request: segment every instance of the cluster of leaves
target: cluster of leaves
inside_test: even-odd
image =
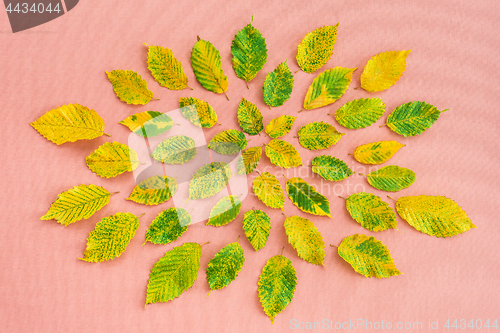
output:
[[[270,209],[284,209],[285,192],[292,203],[305,213],[331,217],[329,199],[300,177],[288,179],[284,190],[277,177],[268,172],[261,173],[256,170],[262,156],[262,146],[247,148],[248,142],[245,133],[252,136],[265,132],[271,139],[265,146],[264,153],[273,165],[284,168],[303,166],[299,152],[292,144],[279,138],[290,132],[297,116],[282,115],[272,120],[264,127],[262,114],[255,104],[242,97],[238,107],[237,116],[241,130],[229,129],[216,134],[207,147],[220,154],[230,155],[242,152],[238,164],[237,174],[258,173],[252,184],[254,194]],[[442,196],[401,196],[396,202],[396,212],[417,230],[435,237],[451,237],[475,227],[462,209],[452,200]],[[165,253],[151,269],[145,304],[171,301],[193,286],[200,268],[201,244],[185,243]],[[71,104],[49,111],[31,124],[42,135],[56,144],[99,137],[104,134],[104,122],[97,112],[79,104]],[[90,234],[82,260],[96,262],[114,259],[123,253],[139,226],[138,217],[130,213],[119,212],[101,220]],[[367,277],[384,278],[400,274],[386,246],[375,238],[360,233],[343,238],[337,253],[359,273]],[[280,254],[269,259],[261,271],[257,291],[264,310],[272,321],[293,299],[297,283],[296,272],[291,260]],[[60,194],[42,220],[55,219],[64,226],[89,217],[109,203],[111,193],[98,185],[80,185]],[[233,69],[238,77],[248,84],[264,66],[267,60],[267,46],[261,33],[250,23],[236,34],[231,47]],[[392,208],[377,195],[360,191],[345,198],[346,208],[354,220],[367,230],[375,232],[397,228],[396,214]],[[372,93],[391,88],[404,72],[409,51],[384,51],[368,61],[361,76],[361,88]],[[303,110],[316,109],[333,103],[343,96],[350,85],[355,68],[334,67],[318,74],[304,96]],[[197,80],[208,91],[225,94],[228,88],[228,79],[222,70],[220,53],[213,44],[198,37],[191,53],[191,65]],[[315,265],[322,265],[325,257],[325,243],[321,234],[312,221],[300,216],[286,216],[284,227],[289,242],[303,260]],[[337,37],[338,25],[321,27],[307,34],[299,45],[296,60],[301,70],[307,73],[315,73],[330,59]],[[106,142],[86,158],[88,168],[100,176],[109,178],[137,168],[139,164],[137,153],[127,146],[117,142]],[[421,134],[437,120],[442,111],[425,102],[416,101],[400,105],[388,116],[386,124],[391,130],[405,137]],[[238,275],[245,261],[244,251],[237,241],[224,246],[210,261],[206,270],[208,285],[212,291],[228,286]],[[163,87],[173,90],[190,88],[182,66],[170,49],[160,46],[149,46],[147,63],[153,77]],[[362,129],[378,121],[385,112],[385,105],[379,97],[350,100],[332,114],[341,126],[351,129]],[[191,223],[191,214],[182,208],[170,208],[163,211],[152,221],[145,235],[145,242],[169,244],[181,237]],[[210,197],[220,192],[228,183],[233,173],[225,162],[213,162],[202,167],[192,176],[189,188],[189,198],[195,200]],[[128,70],[113,70],[107,74],[119,99],[129,104],[144,105],[154,98],[145,81],[138,73]],[[143,205],[157,205],[167,201],[176,193],[178,185],[174,178],[167,176],[154,176],[139,182],[127,199]],[[262,87],[264,102],[270,107],[279,107],[288,100],[293,89],[294,77],[285,60],[266,76]],[[155,160],[169,164],[184,164],[196,157],[196,142],[186,134],[167,138],[157,146],[152,155]],[[416,173],[406,168],[390,164],[366,175],[368,183],[376,189],[393,192],[408,188],[416,181]],[[298,130],[298,143],[307,150],[323,150],[336,144],[343,136],[333,125],[323,122],[311,122]],[[119,122],[139,136],[155,136],[169,130],[174,125],[168,115],[153,110],[130,116]],[[243,214],[243,231],[256,252],[266,245],[271,227],[270,217],[262,210],[250,209]],[[357,147],[352,155],[362,164],[383,164],[405,145],[395,141],[378,141]],[[209,128],[218,122],[217,114],[207,102],[193,97],[178,100],[183,116],[198,127]],[[329,155],[318,155],[311,162],[312,171],[328,181],[341,181],[354,173],[344,161]],[[206,225],[218,227],[231,223],[239,215],[242,204],[238,196],[231,195],[221,198],[212,209]]]

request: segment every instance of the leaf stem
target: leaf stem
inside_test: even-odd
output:
[[[117,191],[116,192],[110,193],[110,195],[117,194],[121,192]]]
[[[248,90],[249,88],[248,81],[244,81],[246,82],[246,86]]]
[[[103,134],[109,137],[111,137],[111,135],[107,133],[102,132],[104,133]]]
[[[361,173],[358,173],[359,175],[364,176],[366,177],[367,176]]]
[[[338,248],[338,246],[333,244],[330,244],[330,246]]]
[[[283,246],[281,252],[281,254],[279,255],[283,255],[283,253],[285,246]]]
[[[136,217],[138,218],[143,217],[141,216],[145,215],[145,213],[143,213],[138,216]]]
[[[388,195],[387,196],[387,197],[396,202],[397,202],[397,200]]]
[[[201,246],[211,243],[209,242],[211,241],[206,241],[208,242],[205,242],[201,244],[199,244],[201,248]]]
[[[206,297],[208,297],[211,293],[212,290],[210,290]]]
[[[306,109],[301,109],[301,110],[297,112],[299,113],[305,110]]]
[[[382,124],[384,125],[380,125],[379,128],[386,126],[388,125],[386,124]]]
[[[226,96],[227,100],[230,100],[228,96],[224,90],[224,95]]]
[[[193,88],[188,85],[186,86],[192,90],[195,90]]]
[[[343,199],[346,200],[347,200],[347,199],[341,196],[338,196],[338,197]]]

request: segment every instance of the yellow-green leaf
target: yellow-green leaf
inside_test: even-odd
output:
[[[397,222],[395,213],[386,202],[382,201],[381,198],[370,193],[362,192],[350,195],[346,200],[346,207],[352,218],[358,222],[365,229],[377,232],[389,229],[397,228]]]
[[[145,243],[148,241],[155,244],[169,244],[177,239],[187,230],[187,226],[191,223],[191,216],[185,209],[172,207],[162,211],[151,223],[146,233],[145,239]]]
[[[433,105],[423,102],[415,101],[398,106],[387,118],[387,126],[395,132],[405,137],[414,136],[422,133],[430,127],[439,117],[441,113],[447,110],[440,111]]]
[[[370,92],[378,92],[389,88],[397,82],[404,73],[406,66],[406,58],[412,50],[406,50],[404,51],[391,51],[383,52],[372,57],[367,63],[361,76],[361,87]]]
[[[220,199],[210,212],[210,216],[206,224],[207,225],[218,226],[222,226],[227,224],[235,219],[239,213],[241,208],[241,202],[237,195],[230,195],[224,197]]]
[[[156,136],[165,132],[171,129],[173,125],[173,122],[171,117],[163,113],[156,111],[145,111],[147,112],[138,113],[130,116],[119,122],[119,123],[124,125],[128,127],[131,131],[140,136],[145,137],[151,137]]]
[[[393,140],[391,141],[380,141],[367,144],[359,146],[355,149],[354,154],[354,158],[359,162],[365,164],[381,164],[393,157],[396,152],[405,145]]]
[[[275,176],[268,172],[260,173],[253,181],[253,191],[262,202],[267,206],[273,208],[278,208],[282,209],[284,205],[284,197],[283,190],[278,180]]]
[[[297,216],[292,216],[285,219],[284,226],[289,242],[297,252],[299,257],[312,264],[319,265],[323,265],[323,261],[325,256],[325,245],[322,237],[316,226],[310,220]]]
[[[289,143],[285,141],[277,139],[273,139],[265,147],[265,153],[266,155],[274,165],[285,168],[297,167],[302,165],[302,161],[300,156],[296,148]]]
[[[110,72],[106,72],[109,80],[112,84],[115,93],[120,100],[128,104],[139,105],[145,105],[154,97],[154,93],[148,89],[146,81],[136,72],[129,70],[114,70]]]
[[[286,183],[286,190],[288,196],[294,205],[304,212],[316,215],[331,217],[330,212],[330,205],[328,199],[324,196],[316,191],[315,188],[299,177],[290,178]]]
[[[209,262],[207,266],[206,273],[207,281],[211,290],[217,290],[227,286],[237,277],[245,261],[244,252],[241,246],[236,242],[227,245],[220,250]]]
[[[188,79],[183,70],[182,63],[175,58],[171,50],[165,47],[159,46],[148,46],[148,68],[155,79],[161,86],[171,90],[181,90],[188,87]]]
[[[336,130],[335,127],[327,123],[321,122],[312,122],[300,128],[298,135],[300,145],[306,149],[313,150],[326,149],[337,143],[340,139],[346,133],[341,133]]]
[[[339,99],[345,92],[351,82],[353,72],[358,68],[350,68],[336,67],[325,71],[316,77],[310,87],[309,87],[304,100],[304,109],[313,109],[327,105],[332,103]]]
[[[335,181],[339,181],[347,178],[354,173],[348,166],[345,162],[332,156],[324,155],[316,156],[312,161],[312,171],[320,176],[326,180]]]
[[[335,26],[325,26],[308,33],[301,42],[298,47],[298,51],[296,59],[299,66],[305,73],[313,73],[324,65],[330,58],[336,42],[338,22]]]
[[[455,202],[451,199],[441,196],[419,195],[421,196],[407,196],[399,198],[396,203],[396,209],[399,215],[412,226],[419,231],[435,237],[451,237],[462,233],[476,227],[468,217],[463,209]]]
[[[297,281],[296,272],[291,261],[287,258],[281,255],[277,255],[269,259],[263,269],[258,282],[258,290],[259,298],[265,313],[273,324],[276,315],[282,312],[288,305],[292,301],[296,287]]]
[[[372,172],[367,175],[367,179],[370,185],[377,189],[385,191],[395,192],[408,187],[414,183],[416,179],[416,175],[412,170],[394,165],[389,165],[391,166],[386,166]]]
[[[146,305],[154,303],[167,302],[178,297],[185,291],[191,288],[197,278],[197,275],[200,268],[201,246],[196,243],[184,243],[184,244],[171,250],[166,252],[164,256],[157,261],[151,270],[147,287],[146,300]]]
[[[270,137],[274,139],[286,135],[290,131],[297,117],[286,115],[282,115],[282,116],[272,119],[269,124],[265,127],[265,131]]]
[[[56,219],[58,223],[66,226],[74,222],[91,217],[94,213],[102,208],[109,203],[110,195],[111,195],[105,188],[91,184],[92,185],[85,185],[81,184],[59,194],[57,199],[52,203],[50,208],[46,214],[40,218],[43,220],[47,220]]]
[[[100,262],[113,259],[120,256],[125,250],[130,241],[134,236],[139,224],[137,216],[130,213],[120,212],[104,218],[96,224],[95,230],[91,231],[87,240],[86,251],[85,249],[83,260],[89,262]]]
[[[106,142],[95,150],[95,151],[86,157],[86,163],[89,168],[99,176],[109,178],[114,177],[126,171],[132,171],[138,167],[139,163],[137,154],[134,150],[123,144],[116,142]]]
[[[335,118],[340,125],[350,129],[358,129],[367,127],[379,120],[385,111],[385,105],[381,98],[367,98],[365,99],[361,98],[346,103],[340,108],[335,111]]]
[[[195,157],[197,153],[195,140],[191,138],[184,135],[178,135],[176,136],[170,137],[160,143],[155,149],[153,153],[153,158],[158,161],[169,164],[183,164],[191,160]]]
[[[239,124],[243,131],[250,135],[256,135],[260,133],[263,129],[262,115],[257,107],[252,103],[247,100],[243,97],[239,105],[237,115]]]
[[[140,204],[151,205],[157,205],[164,202],[168,201],[175,193],[177,191],[178,185],[175,179],[171,177],[167,176],[160,175],[156,175],[148,178],[142,181],[135,187],[130,195],[126,200],[130,200]]]
[[[291,93],[293,89],[294,80],[293,75],[288,66],[285,59],[285,61],[278,65],[276,69],[272,72],[267,74],[264,82],[263,89],[264,101],[267,105],[277,107],[283,105],[290,97]]]
[[[189,189],[189,199],[201,199],[210,197],[221,191],[227,184],[232,175],[231,168],[227,163],[221,162],[213,162],[202,167],[195,173],[190,182]]]
[[[73,142],[85,139],[90,140],[102,136],[104,128],[104,122],[97,112],[79,104],[68,104],[49,111],[30,124],[34,128],[43,136],[47,139],[58,145],[67,142]]]
[[[351,236],[344,238],[338,248],[338,254],[353,267],[355,271],[367,277],[387,278],[388,277],[402,274],[396,267],[388,249],[382,242],[373,237],[362,234],[356,234]]]
[[[245,213],[243,220],[243,228],[246,236],[252,246],[256,251],[262,248],[266,245],[269,235],[271,227],[270,217],[264,212],[265,211],[252,209]]]
[[[226,155],[230,155],[238,153],[241,150],[245,149],[248,143],[248,142],[243,132],[234,129],[230,129],[221,132],[215,135],[213,139],[208,143],[208,148],[213,150],[220,154]]]
[[[188,120],[193,124],[199,127],[205,128],[209,128],[213,126],[218,120],[217,115],[211,106],[207,102],[197,98],[191,97],[181,97],[179,100],[179,106],[184,117]]]
[[[259,162],[262,155],[262,149],[261,145],[256,147],[251,147],[243,151],[241,156],[238,161],[238,169],[237,174],[248,174],[252,172],[257,166]]]

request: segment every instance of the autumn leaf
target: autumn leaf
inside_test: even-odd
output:
[[[256,251],[262,248],[266,245],[269,235],[271,227],[271,223],[269,217],[264,211],[260,210],[251,209],[244,214],[243,223],[243,228],[246,236],[249,241],[254,249]]]
[[[290,70],[285,60],[284,62],[278,65],[276,69],[272,72],[267,74],[264,82],[263,89],[264,100],[265,104],[270,106],[277,107],[283,105],[290,97],[293,87],[294,80],[293,75]]]
[[[361,192],[350,195],[346,200],[346,207],[352,218],[358,222],[365,229],[377,232],[389,229],[393,229],[397,228],[397,222],[395,213],[386,202],[382,201],[381,198],[370,193],[362,192]]]
[[[148,46],[148,68],[156,81],[162,86],[171,90],[181,90],[188,87],[188,79],[183,70],[182,63],[175,58],[171,50],[165,47],[159,46]]]
[[[227,163],[221,162],[213,162],[202,167],[195,173],[190,182],[189,189],[189,199],[201,199],[210,197],[221,191],[227,184],[232,175],[231,169]]]
[[[179,207],[177,208],[173,207],[162,211],[151,223],[146,233],[145,239],[145,243],[148,241],[155,244],[169,244],[177,239],[187,230],[187,226],[191,223],[191,215],[184,209]]]
[[[147,112],[138,113],[130,116],[119,122],[119,123],[124,125],[128,127],[131,131],[140,136],[145,137],[153,137],[163,133],[171,129],[173,125],[173,122],[171,117],[163,113],[156,111],[145,111]]]
[[[336,42],[338,22],[335,26],[325,26],[308,33],[301,42],[298,47],[298,52],[296,58],[299,67],[306,73],[313,73],[324,65],[330,58]]]
[[[132,171],[138,167],[139,163],[137,154],[134,150],[123,144],[116,142],[106,142],[88,156],[86,158],[86,163],[90,170],[102,177],[111,178],[127,171]]]
[[[151,205],[157,205],[164,202],[168,201],[175,193],[177,191],[178,185],[175,179],[171,177],[167,176],[160,175],[156,175],[148,178],[142,181],[135,187],[130,195],[126,200],[133,201],[140,204]]]
[[[322,237],[316,226],[310,220],[297,216],[286,217],[284,224],[285,231],[288,237],[288,241],[297,251],[299,257],[312,264],[319,265],[323,265],[323,261],[325,256],[325,245]]]
[[[316,215],[331,217],[330,212],[330,205],[328,199],[324,196],[316,191],[314,187],[309,184],[301,178],[296,177],[287,180],[286,187],[287,194],[294,205],[304,212]]]
[[[191,138],[184,135],[176,135],[168,138],[160,143],[155,149],[152,157],[156,160],[165,163],[174,165],[175,164],[183,164],[193,159],[197,153],[195,140]]]
[[[254,179],[252,184],[253,186],[253,191],[258,198],[267,206],[273,208],[278,208],[282,209],[284,205],[284,197],[283,190],[278,180],[275,176],[268,172],[264,172]]]
[[[243,151],[238,161],[238,169],[237,174],[248,174],[252,172],[257,166],[259,162],[262,155],[262,149],[261,145],[256,147],[250,147]]]
[[[206,224],[206,225],[217,226],[222,226],[227,224],[235,219],[239,213],[241,206],[241,202],[237,195],[230,195],[224,197],[220,199],[210,212],[210,216]]]
[[[340,108],[335,111],[335,118],[340,125],[350,129],[357,129],[366,128],[381,118],[381,117],[385,111],[385,105],[381,98],[367,98],[365,99],[361,98],[346,103]]]
[[[230,129],[221,132],[215,135],[213,139],[208,143],[208,148],[211,149],[220,154],[226,155],[230,155],[238,153],[241,150],[245,149],[248,143],[248,142],[243,132],[234,129]]]
[[[206,102],[200,99],[192,97],[181,97],[179,100],[179,106],[184,117],[188,120],[194,125],[203,128],[209,128],[216,124],[218,120],[217,115],[211,106]]]
[[[406,65],[406,58],[412,50],[407,50],[405,51],[391,51],[383,52],[372,57],[367,63],[361,76],[361,87],[370,92],[378,92],[389,88],[397,82],[404,73]]]
[[[336,130],[333,126],[327,123],[321,122],[312,122],[300,128],[298,135],[300,145],[306,149],[313,150],[326,149],[337,143],[340,139],[346,133],[341,133]]]
[[[423,102],[415,101],[398,106],[387,118],[387,126],[393,131],[405,137],[414,136],[422,133],[430,127],[439,117],[441,113],[447,110],[440,111],[434,106]]]
[[[297,167],[302,165],[302,161],[300,156],[296,148],[289,143],[285,141],[277,139],[273,139],[266,145],[265,150],[265,154],[274,165],[285,168]]]
[[[381,164],[393,157],[396,152],[405,145],[393,140],[391,141],[380,141],[367,144],[359,146],[355,149],[354,154],[354,158],[359,162],[365,164]]]
[[[312,171],[320,176],[326,180],[333,181],[339,181],[347,178],[354,173],[348,166],[345,162],[332,156],[324,155],[316,156],[312,161]]]
[[[282,116],[272,119],[269,124],[265,127],[265,131],[270,137],[274,139],[286,135],[290,131],[297,117],[286,115],[282,115]]]
[[[367,179],[370,185],[377,189],[385,191],[395,192],[408,187],[414,183],[416,179],[416,175],[412,170],[394,165],[389,165],[391,166],[386,166],[372,172],[367,175]]]
[[[146,81],[136,72],[129,70],[114,70],[110,72],[106,72],[109,80],[112,84],[115,93],[120,100],[128,104],[139,105],[145,105],[154,97],[154,93],[148,89]]]
[[[309,87],[304,100],[304,109],[313,109],[328,105],[336,101],[344,94],[352,80],[352,74],[358,68],[350,68],[336,67],[325,71],[316,77],[310,87]]]
[[[244,252],[238,241],[227,245],[220,250],[209,262],[207,266],[206,273],[207,281],[211,290],[217,290],[227,286],[237,277],[245,261]]]
[[[260,133],[263,129],[262,115],[257,107],[252,103],[248,101],[243,97],[239,105],[237,114],[238,120],[240,126],[244,132],[250,135],[256,135]]]

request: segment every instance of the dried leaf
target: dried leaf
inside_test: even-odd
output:
[[[395,213],[386,202],[382,201],[381,198],[370,193],[362,192],[350,195],[346,200],[346,207],[352,218],[358,222],[365,229],[377,232],[389,229],[393,229],[397,228],[397,222]]]
[[[447,110],[440,111],[434,106],[423,102],[415,101],[398,106],[387,118],[387,125],[390,129],[399,134],[405,136],[403,137],[415,136],[422,133],[430,127],[439,117],[441,113]]]
[[[262,149],[261,145],[256,147],[251,147],[243,151],[241,156],[238,161],[238,169],[237,174],[248,174],[252,172],[257,166],[259,162],[262,155]]]
[[[290,131],[297,117],[286,115],[282,115],[282,116],[272,119],[269,124],[265,127],[265,131],[270,137],[274,139],[286,135]]]
[[[324,196],[316,191],[314,187],[309,184],[301,178],[295,177],[286,181],[286,188],[287,194],[294,205],[304,212],[316,215],[331,217],[330,212],[330,205],[328,199]]]
[[[332,103],[339,99],[345,92],[351,82],[353,72],[358,68],[350,68],[336,67],[325,71],[316,77],[310,87],[309,87],[304,100],[304,109],[313,109],[327,105]]]
[[[294,80],[293,75],[290,70],[285,60],[284,62],[278,65],[276,69],[272,72],[267,74],[264,82],[263,89],[264,101],[267,105],[271,106],[276,107],[283,105],[290,97],[293,87]]]
[[[139,105],[145,105],[154,97],[154,93],[148,90],[146,81],[136,72],[129,70],[114,70],[110,72],[106,72],[109,80],[112,84],[115,93],[120,100],[128,104]]]
[[[266,155],[274,165],[285,168],[297,167],[302,165],[302,161],[300,156],[296,148],[289,143],[285,141],[277,139],[272,139],[269,143],[265,148],[265,153]]]
[[[407,188],[413,184],[416,179],[416,175],[412,170],[394,165],[389,165],[391,166],[386,166],[372,172],[367,175],[367,179],[370,185],[380,190],[394,192],[398,191],[402,189]]]
[[[191,216],[185,209],[172,207],[162,211],[151,223],[146,233],[145,239],[145,243],[148,241],[155,244],[169,244],[177,239],[187,230],[187,226],[191,223]]]
[[[184,135],[176,135],[168,138],[160,143],[155,149],[153,154],[153,158],[158,161],[169,164],[183,164],[191,160],[195,157],[197,153],[195,140],[191,138]]]
[[[358,129],[367,127],[379,120],[385,111],[385,105],[381,98],[367,98],[365,99],[361,98],[348,102],[345,104],[335,112],[335,118],[340,125],[350,129]]]
[[[191,55],[191,64],[196,78],[204,88],[215,93],[225,93],[228,88],[228,80],[221,67],[221,58],[218,50],[208,41],[198,38],[198,41],[194,44]]]
[[[183,70],[182,63],[175,58],[171,50],[165,47],[159,46],[148,46],[148,68],[156,81],[162,86],[171,90],[181,90],[188,87],[188,79]]]
[[[86,163],[90,170],[91,170],[101,177],[111,178],[127,171],[133,171],[138,167],[139,163],[137,154],[134,150],[123,144],[116,142],[106,142],[95,150],[95,151],[86,157]]]
[[[248,101],[243,97],[239,105],[238,110],[238,121],[240,126],[244,132],[250,135],[256,135],[260,133],[263,129],[262,115],[257,107],[252,103]]]
[[[346,133],[341,133],[336,130],[335,127],[327,123],[321,122],[312,122],[300,128],[298,135],[300,145],[306,149],[313,150],[326,149],[337,143],[340,139]]]
[[[189,189],[189,199],[201,199],[210,197],[221,191],[227,184],[232,175],[231,168],[227,163],[221,162],[213,162],[202,167],[195,173],[190,182]]]
[[[338,23],[334,26],[325,26],[308,33],[301,42],[298,47],[298,51],[296,59],[299,66],[305,73],[313,73],[324,65],[331,58],[336,40]]]
[[[285,230],[288,237],[288,241],[297,251],[299,257],[312,264],[319,265],[323,265],[323,261],[325,256],[325,245],[322,237],[319,231],[313,223],[307,219],[297,216],[293,216],[291,217],[287,217],[284,223]]]
[[[179,104],[182,113],[184,117],[196,126],[204,128],[209,128],[213,126],[218,120],[217,115],[211,106],[206,102],[200,99],[192,97],[179,98]]]
[[[267,206],[273,208],[278,208],[282,209],[284,205],[284,197],[283,190],[277,178],[273,175],[268,172],[260,173],[253,181],[253,191],[262,202]]]
[[[207,281],[211,290],[217,290],[227,286],[237,277],[245,261],[244,252],[241,246],[236,242],[227,245],[220,250],[209,262],[207,266],[206,273]]]
[[[412,50],[408,50],[404,51],[391,51],[383,52],[372,57],[367,63],[361,76],[361,87],[366,90],[372,92],[378,92],[389,88],[397,82],[404,73],[406,65],[406,58]]]
[[[345,162],[332,156],[324,155],[315,157],[312,161],[312,172],[316,173],[326,180],[333,181],[339,181],[347,178],[354,173],[348,166]]]
[[[238,153],[241,150],[245,149],[248,143],[248,142],[243,132],[234,129],[230,129],[221,132],[215,135],[213,139],[208,143],[208,148],[211,149],[220,154],[226,155],[230,155]]]
[[[134,202],[147,205],[157,205],[164,202],[168,201],[175,193],[177,191],[178,185],[175,179],[171,177],[167,176],[160,175],[156,175],[148,178],[142,181],[135,187],[130,195],[126,200],[134,201]]]
[[[359,162],[365,164],[381,164],[393,157],[396,152],[405,145],[393,140],[391,141],[380,141],[367,144],[357,147],[354,152],[354,158]]]
[[[147,112],[138,113],[130,116],[119,122],[119,123],[124,125],[128,127],[131,131],[140,136],[145,137],[153,137],[163,133],[171,129],[173,125],[173,122],[171,117],[163,113],[156,111],[145,111]]]
[[[270,217],[264,211],[253,209],[246,212],[243,219],[243,228],[246,236],[252,246],[256,251],[262,248],[266,245],[269,235],[271,227]]]
[[[217,226],[222,226],[227,224],[235,219],[239,213],[241,206],[241,202],[239,198],[235,195],[230,195],[224,197],[220,199],[217,203],[212,209],[208,220],[206,225]]]

